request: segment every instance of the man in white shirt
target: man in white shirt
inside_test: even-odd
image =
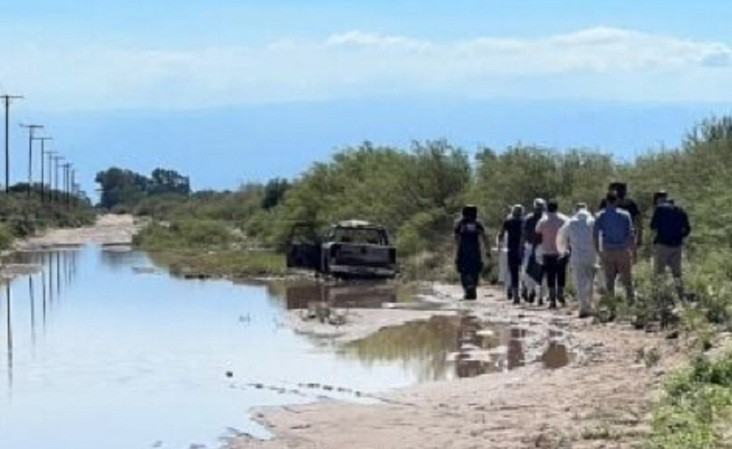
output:
[[[547,203],[547,214],[537,223],[535,231],[540,240],[540,245],[543,256],[543,269],[549,291],[549,308],[557,308],[557,300],[563,305],[565,304],[564,291],[566,280],[567,259],[570,253],[560,253],[557,247],[557,236],[559,231],[569,219],[558,211],[558,201],[552,200]]]

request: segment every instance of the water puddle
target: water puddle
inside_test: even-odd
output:
[[[324,302],[335,308],[379,308],[397,303],[398,299],[397,287],[387,283],[321,283],[306,282],[302,283],[289,283],[284,286],[284,295],[286,299],[287,310],[306,309],[314,302]]]
[[[243,285],[221,280],[184,280],[157,269],[146,254],[118,247],[66,247],[55,251],[18,254],[2,262],[38,268],[25,272],[0,288],[0,346],[0,439],[5,447],[31,449],[64,448],[84,449],[175,448],[216,448],[233,435],[269,436],[265,430],[248,418],[251,407],[304,403],[325,398],[372,402],[379,401],[379,393],[423,381],[472,376],[518,366],[533,361],[525,347],[528,330],[483,325],[471,317],[438,317],[382,330],[372,336],[340,348],[324,345],[289,330],[282,322],[288,310],[305,309],[314,301],[345,308],[398,306],[403,303],[400,293],[387,284],[275,284]],[[546,367],[557,367],[569,361],[559,345],[546,353]]]
[[[559,342],[560,334],[552,332],[545,336],[530,334],[535,331],[520,327],[486,323],[473,316],[468,315],[463,317],[437,316],[425,321],[417,321],[398,326],[383,329],[369,337],[347,344],[342,352],[345,357],[355,357],[373,364],[378,362],[399,361],[415,373],[421,381],[471,377],[518,368],[533,362],[541,362],[545,369],[556,369],[569,365],[571,358],[566,346]],[[536,348],[527,349],[529,337],[533,346],[545,340],[545,345],[537,352]]]

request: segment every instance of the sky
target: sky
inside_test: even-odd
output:
[[[177,163],[196,172],[202,186],[233,187],[235,183],[278,173],[291,177],[338,147],[364,139],[399,144],[419,139],[449,136],[462,144],[502,144],[530,139],[539,143],[599,147],[626,157],[662,142],[675,143],[683,133],[678,122],[727,112],[732,100],[732,4],[719,0],[676,1],[496,0],[410,1],[401,0],[335,1],[157,0],[153,2],[97,0],[25,0],[0,3],[0,91],[26,95],[13,109],[19,120],[47,119],[48,131],[65,138],[53,144],[85,159],[79,162],[89,176],[106,165],[128,161],[140,170],[156,163]],[[595,119],[583,122],[581,137],[572,140],[572,126],[559,126],[537,134],[530,124],[552,120],[552,106],[571,115],[592,108]],[[500,118],[488,117],[483,133],[479,123],[466,130],[464,114],[444,115],[439,105],[464,102],[472,112],[490,108]],[[630,135],[620,144],[604,134],[602,107],[627,126],[616,130]],[[200,167],[201,149],[190,149],[190,142],[216,148],[226,165]],[[278,154],[293,163],[270,162],[236,174],[231,167],[256,165],[258,153]],[[643,113],[660,107],[679,112],[662,123]],[[500,123],[501,108],[524,104],[524,111],[511,110],[512,123]],[[636,133],[638,120],[652,121],[653,133]],[[251,135],[257,135],[256,149],[239,147]],[[271,118],[266,124],[252,125],[259,112]],[[236,127],[213,133],[221,119]],[[278,115],[299,117],[277,126]],[[170,128],[164,140],[153,129]],[[516,129],[516,114],[528,129]],[[396,123],[406,131],[401,137],[392,124]],[[413,119],[403,117],[412,104]],[[388,100],[395,107],[373,106]],[[424,123],[438,123],[431,133]],[[345,109],[354,119],[340,115]],[[283,142],[282,133],[293,137]]]

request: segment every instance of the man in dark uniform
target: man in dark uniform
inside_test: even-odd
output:
[[[635,231],[635,240],[633,250],[634,261],[637,261],[637,248],[642,245],[643,239],[643,231],[642,214],[636,202],[627,196],[627,184],[620,182],[612,182],[608,188],[608,192],[615,192],[618,199],[617,208],[624,210],[630,214]],[[603,199],[600,205],[600,210],[604,210],[607,204],[606,199]]]
[[[457,250],[456,253],[456,267],[461,277],[461,281],[465,294],[464,299],[469,300],[473,300],[477,299],[477,287],[483,267],[483,263],[481,246],[481,242],[485,249],[486,255],[490,259],[490,249],[484,225],[477,218],[478,212],[477,207],[472,205],[468,205],[463,208],[462,217],[456,224],[454,231]]]
[[[504,222],[498,238],[499,242],[503,241],[504,236],[507,235],[507,240],[506,245],[508,252],[507,256],[510,278],[510,282],[507,288],[507,294],[508,300],[513,300],[514,304],[520,304],[519,288],[521,267],[523,262],[523,252],[524,254],[523,241],[524,224],[523,213],[523,206],[519,205],[513,206],[511,214],[506,218]]]

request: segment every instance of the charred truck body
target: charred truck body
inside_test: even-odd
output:
[[[323,236],[319,236],[312,224],[302,223],[293,227],[287,247],[287,267],[312,269],[320,273],[339,278],[394,278],[397,272],[396,250],[391,244],[386,228],[365,221],[349,220],[332,225]]]

